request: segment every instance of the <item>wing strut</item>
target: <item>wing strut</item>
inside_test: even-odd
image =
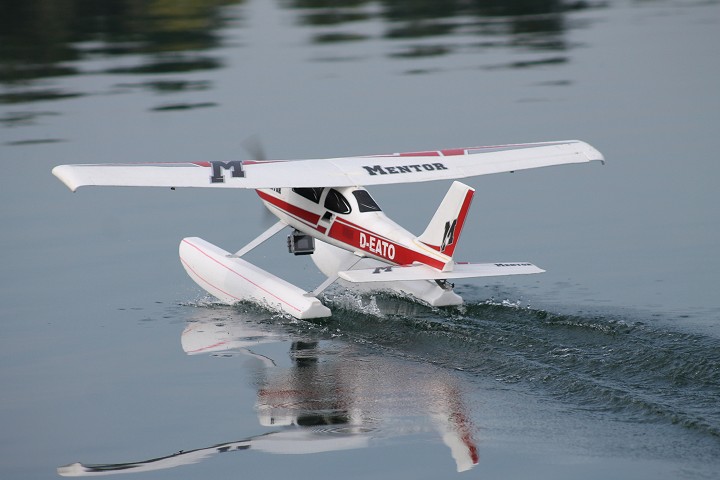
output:
[[[276,223],[245,246],[233,254],[228,256],[228,258],[239,258],[253,249],[279,232],[287,226],[284,222],[280,221]]]
[[[337,271],[334,275],[330,276],[314,290],[305,294],[305,296],[309,296],[316,297],[336,281],[340,278]],[[347,261],[341,264],[338,270],[343,271],[349,270],[365,257],[357,257],[353,255],[348,258]]]

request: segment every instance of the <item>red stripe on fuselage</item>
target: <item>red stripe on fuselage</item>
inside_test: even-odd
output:
[[[338,217],[333,224],[327,235],[331,238],[398,265],[410,265],[417,262],[442,270],[446,263],[417,251],[392,241],[384,237],[353,223]]]
[[[320,219],[320,216],[316,214],[298,207],[259,190],[256,191],[260,198],[272,204],[287,213],[306,221],[310,223],[315,227]]]
[[[279,199],[260,190],[256,190],[260,198],[270,203],[284,212],[309,223],[310,227],[332,239],[356,249],[360,250],[387,261],[399,265],[411,265],[416,261],[441,270],[445,267],[445,262],[423,254],[417,251],[392,241],[385,237],[337,216],[329,230],[317,225],[320,216]]]

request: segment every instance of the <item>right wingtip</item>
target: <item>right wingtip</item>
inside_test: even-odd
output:
[[[601,152],[591,145],[587,143],[583,142],[585,145],[585,154],[589,161],[600,161],[602,165],[605,165],[605,161],[606,161],[604,156]]]

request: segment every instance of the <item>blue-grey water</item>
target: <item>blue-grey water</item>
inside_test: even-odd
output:
[[[259,477],[599,479],[720,478],[720,200],[717,134],[720,123],[720,3],[713,1],[563,2],[301,1],[47,2],[0,1],[0,323],[0,479],[45,479],[81,468],[137,478],[243,478]],[[72,195],[49,171],[60,163],[227,160],[250,158],[259,145],[273,158],[311,158],[573,138],[588,141],[605,154],[608,164],[575,165],[469,179],[477,193],[455,257],[471,261],[529,260],[548,272],[524,278],[470,280],[457,285],[467,304],[459,308],[433,309],[391,296],[363,297],[336,289],[325,294],[334,316],[313,322],[286,319],[251,305],[221,306],[204,295],[184,273],[176,253],[181,238],[198,235],[229,250],[241,247],[271,223],[253,192],[149,189],[83,189]],[[449,185],[436,183],[371,189],[384,211],[414,232],[422,231]],[[324,280],[309,259],[287,255],[283,238],[275,238],[249,255],[249,260],[307,289]]]

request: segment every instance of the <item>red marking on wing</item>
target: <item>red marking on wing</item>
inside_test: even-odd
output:
[[[450,156],[465,155],[465,149],[447,149],[441,151],[444,156]]]
[[[288,160],[246,160],[242,161],[243,165],[252,165],[257,164],[272,163],[285,162]]]
[[[400,153],[398,156],[402,157],[417,156],[421,157],[426,156],[439,156],[439,152],[435,151],[423,151],[421,152],[412,152]]]
[[[391,154],[371,155],[367,157],[378,158],[380,157],[385,158],[412,157],[435,157],[440,156],[440,152],[436,151],[423,151],[419,152],[407,152]]]
[[[407,152],[399,153],[395,154],[377,155],[372,156],[374,157],[388,157],[392,158],[401,157],[427,157],[450,156],[459,156],[467,154],[467,149],[463,148],[456,148],[454,149],[446,149],[439,151],[429,151]],[[492,146],[487,148],[493,148]]]

